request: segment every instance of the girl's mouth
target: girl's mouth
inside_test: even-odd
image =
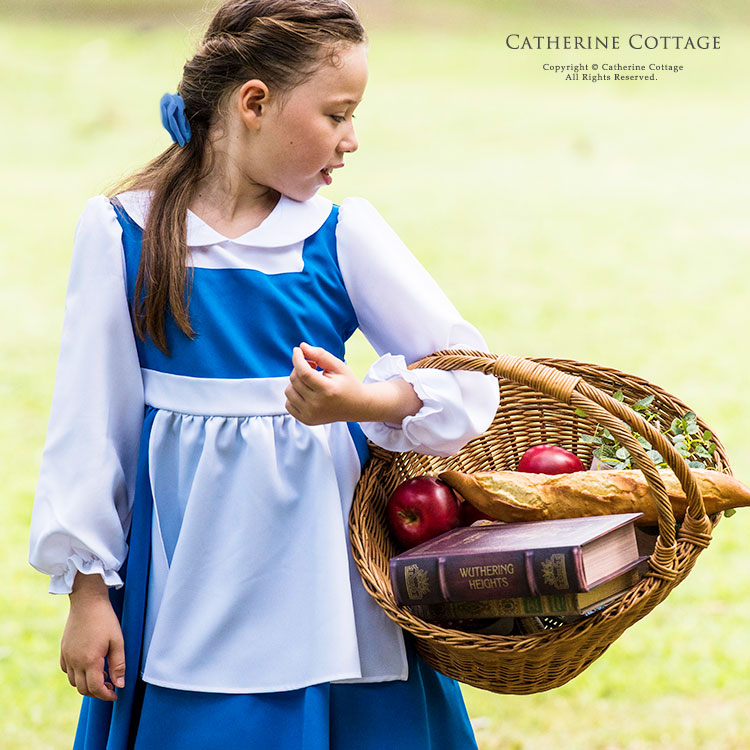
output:
[[[323,179],[326,185],[332,184],[331,169],[325,168],[320,170],[322,175],[323,175]]]

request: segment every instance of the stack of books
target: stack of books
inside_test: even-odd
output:
[[[499,522],[455,529],[390,559],[391,582],[396,602],[407,607],[419,618],[437,623],[496,618],[544,616],[582,616],[598,610],[620,597],[639,581],[647,571],[647,557],[639,554],[634,523],[642,513],[614,515],[509,524]]]

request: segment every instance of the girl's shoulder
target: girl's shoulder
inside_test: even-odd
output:
[[[340,202],[339,211],[337,233],[339,240],[360,240],[372,244],[373,240],[386,238],[391,242],[395,237],[395,233],[388,223],[370,201],[362,197],[349,197]]]
[[[85,234],[100,233],[119,235],[121,229],[112,200],[109,196],[102,194],[89,198],[78,218],[76,226],[76,235]],[[140,212],[136,208],[139,197],[135,194],[124,193],[115,197],[118,199],[123,198],[122,202],[127,205],[126,210],[132,216],[139,216]]]
[[[114,209],[108,196],[101,194],[89,198],[78,218],[76,226],[76,237],[83,235],[112,234],[118,234],[119,227]]]

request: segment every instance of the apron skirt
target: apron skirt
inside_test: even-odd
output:
[[[156,410],[147,406],[142,434],[128,555],[122,574],[125,585],[121,590],[110,589],[110,597],[123,627],[127,675],[125,688],[117,689],[118,701],[112,702],[84,697],[73,750],[224,750],[228,748],[261,748],[265,750],[382,750],[386,748],[417,750],[476,750],[477,747],[458,683],[436,672],[421,659],[407,635],[406,644],[409,668],[409,679],[374,683],[323,683],[290,691],[248,694],[232,694],[178,690],[145,683],[139,677],[142,660],[142,647],[150,561],[152,500],[148,466],[148,442]]]

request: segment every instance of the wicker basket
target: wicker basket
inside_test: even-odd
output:
[[[454,456],[446,458],[409,453],[392,453],[371,444],[371,455],[356,490],[350,517],[351,548],[366,588],[393,621],[413,635],[420,654],[435,669],[462,682],[498,693],[529,694],[555,688],[571,680],[601,655],[630,626],[650,612],[689,573],[699,553],[708,545],[719,516],[708,518],[690,470],[668,440],[632,410],[607,394],[621,389],[629,402],[654,394],[651,409],[667,424],[690,409],[670,394],[640,378],[607,368],[568,360],[514,358],[474,351],[450,350],[432,354],[411,367],[477,371],[496,375],[500,385],[500,406],[491,427]],[[649,484],[659,506],[659,532],[648,575],[626,595],[599,612],[570,623],[524,635],[479,635],[438,626],[419,619],[395,603],[388,575],[388,560],[397,552],[384,520],[387,498],[399,484],[410,477],[453,469],[467,472],[514,469],[525,450],[539,443],[554,443],[574,452],[587,464],[591,459],[592,446],[579,442],[579,433],[593,433],[596,423],[607,427],[628,450]],[[673,513],[658,471],[624,423],[651,442],[677,475],[689,500],[688,512],[677,533]],[[715,468],[731,474],[723,446],[716,438]],[[588,417],[575,414],[579,407]]]

